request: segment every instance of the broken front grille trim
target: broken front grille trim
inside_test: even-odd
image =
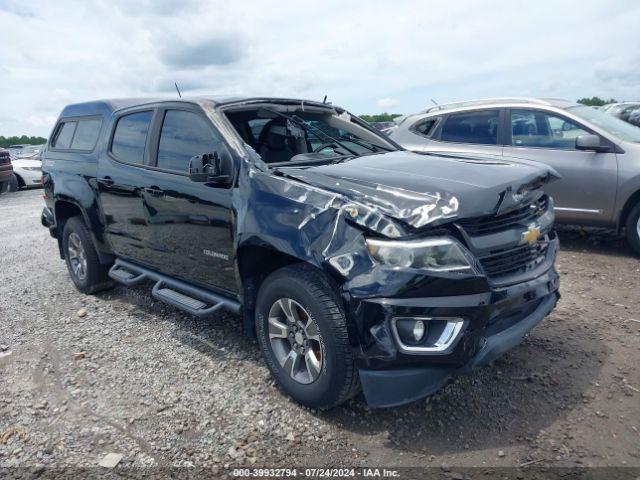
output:
[[[519,225],[523,225],[534,221],[545,213],[548,208],[548,197],[545,195],[532,203],[502,215],[492,215],[462,220],[457,223],[465,230],[467,234],[474,236],[486,235],[507,230]]]

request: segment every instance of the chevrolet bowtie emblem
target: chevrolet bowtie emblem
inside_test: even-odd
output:
[[[537,241],[540,236],[540,231],[537,226],[532,224],[528,227],[527,231],[522,233],[522,241],[530,244],[531,245],[535,245]]]

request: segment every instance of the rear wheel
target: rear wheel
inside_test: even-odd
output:
[[[63,249],[69,274],[77,289],[82,292],[88,294],[94,293],[111,287],[113,283],[108,276],[108,266],[101,264],[97,253],[88,230],[82,218],[78,216],[68,219],[64,226],[63,237]]]
[[[348,338],[345,316],[334,289],[322,273],[309,266],[300,264],[283,268],[270,275],[261,285],[256,305],[256,327],[259,344],[268,367],[283,391],[300,403],[315,408],[330,408],[344,402],[359,392],[358,375]]]
[[[640,201],[631,211],[627,217],[626,228],[626,233],[627,239],[631,247],[632,247],[636,254],[640,255]]]

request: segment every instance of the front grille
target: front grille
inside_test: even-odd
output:
[[[11,158],[9,152],[5,151],[1,151],[3,152],[0,152],[0,164],[7,164],[11,162]]]
[[[542,196],[541,198],[532,203],[511,211],[502,215],[492,215],[459,221],[458,223],[468,234],[473,236],[484,235],[495,233],[513,228],[519,225],[525,225],[537,219],[547,210],[548,204],[548,200],[547,196]]]
[[[480,258],[480,262],[487,276],[494,278],[519,273],[523,273],[534,268],[544,261],[545,256],[548,245],[548,241],[546,239],[533,246],[528,244],[513,248],[496,250],[490,254]]]

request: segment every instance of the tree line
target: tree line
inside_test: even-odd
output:
[[[21,136],[12,136],[8,137],[0,136],[0,147],[5,148],[14,145],[19,144],[38,145],[46,143],[48,139],[38,136],[29,136],[23,135]]]
[[[611,98],[608,100],[602,99],[596,96],[589,98],[585,97],[577,100],[577,103],[583,104],[589,106],[601,106],[612,103],[617,103],[617,100]]]
[[[359,117],[369,123],[374,122],[378,122],[393,121],[393,119],[402,116],[401,114],[391,114],[384,112],[385,113],[370,115],[362,115]]]

